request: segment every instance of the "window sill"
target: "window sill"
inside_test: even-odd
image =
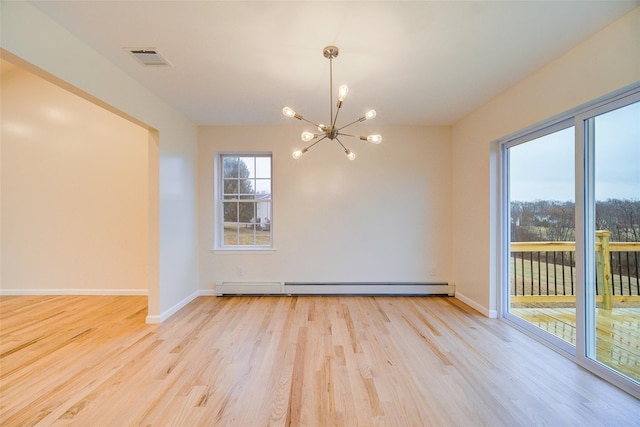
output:
[[[232,249],[234,248],[215,249],[215,248],[211,250],[214,254],[219,255],[217,254],[224,255],[267,255],[274,254],[276,250],[270,247],[268,248],[244,248]]]

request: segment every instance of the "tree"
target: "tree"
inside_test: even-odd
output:
[[[611,231],[611,240],[622,242],[636,242],[640,241],[640,201],[636,200],[618,199],[610,199],[596,203],[596,228]]]
[[[575,225],[575,206],[573,202],[551,202],[548,206],[548,211],[546,223],[547,240],[552,241],[571,241],[575,239],[574,235]]]
[[[534,203],[530,202],[512,201],[510,210],[511,214],[511,240],[515,242],[536,241],[541,239],[541,236],[536,231],[536,226],[534,225],[535,209]]]

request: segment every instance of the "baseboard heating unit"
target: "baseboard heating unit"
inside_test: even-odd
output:
[[[455,296],[455,286],[447,283],[332,283],[301,283],[279,282],[223,282],[216,284],[215,294],[219,296],[232,295],[442,295]]]

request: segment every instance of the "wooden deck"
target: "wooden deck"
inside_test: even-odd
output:
[[[614,308],[610,310],[596,309],[596,356],[597,360],[640,382],[640,308]],[[576,323],[575,308],[553,308],[538,307],[534,308],[512,308],[511,312],[515,315],[568,342],[575,345],[576,341]]]

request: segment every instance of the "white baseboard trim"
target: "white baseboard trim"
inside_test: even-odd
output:
[[[465,296],[459,292],[455,292],[455,297],[467,305],[473,308],[485,316],[491,318],[497,318],[497,310],[490,310],[471,299]]]
[[[200,295],[198,290],[185,298],[170,308],[159,315],[148,315],[146,318],[146,324],[159,324],[163,322],[189,303]]]
[[[198,296],[217,296],[216,291],[215,289],[209,289],[207,290],[199,290],[198,292]]]
[[[0,289],[0,296],[45,296],[66,295],[89,296],[144,296],[148,295],[148,289]]]
[[[214,294],[218,296],[229,295],[444,295],[454,296],[455,291],[454,285],[445,283],[298,283],[266,282],[217,282]]]

